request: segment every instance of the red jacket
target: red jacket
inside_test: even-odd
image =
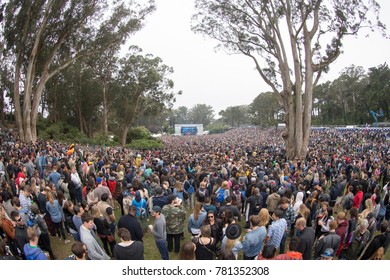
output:
[[[361,203],[363,199],[363,193],[362,191],[358,191],[354,197],[353,203],[353,207],[357,209],[359,209]]]

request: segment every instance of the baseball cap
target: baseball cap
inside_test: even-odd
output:
[[[323,254],[321,254],[321,257],[327,258],[331,258],[334,257],[334,250],[332,248],[328,248],[324,250]]]
[[[161,209],[162,210],[160,206],[156,205],[154,207],[153,205],[152,211],[155,212],[161,213]]]

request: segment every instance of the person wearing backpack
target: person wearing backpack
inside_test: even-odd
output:
[[[246,214],[246,224],[245,228],[249,230],[250,226],[249,220],[252,215],[258,215],[259,211],[260,212],[262,205],[262,201],[263,201],[262,197],[258,188],[255,188],[253,192],[253,195],[251,196],[247,199]]]
[[[38,247],[38,240],[39,240],[37,231],[35,227],[28,227],[27,230],[27,237],[29,241],[29,243],[24,244],[23,250],[27,260],[48,260],[48,256]]]

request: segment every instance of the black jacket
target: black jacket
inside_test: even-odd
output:
[[[135,217],[130,214],[122,216],[121,216],[118,222],[118,228],[125,228],[129,231],[131,235],[131,239],[135,241],[141,241],[142,243],[143,233],[140,222],[138,221],[136,217]]]
[[[121,243],[115,245],[113,252],[113,256],[118,260],[144,260],[144,246],[142,242],[138,241],[134,241],[131,245],[125,247],[121,245]]]

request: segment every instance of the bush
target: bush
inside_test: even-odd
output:
[[[86,141],[89,139],[76,128],[66,123],[58,122],[53,124],[49,124],[47,120],[43,119],[37,124],[38,138],[46,140],[52,140],[69,143],[72,142],[78,142],[78,143]]]
[[[137,139],[139,140],[134,140],[129,144],[126,145],[127,148],[131,148],[137,150],[144,150],[161,149],[163,148],[163,144],[162,142],[157,140],[143,139]]]
[[[207,127],[207,129],[209,132],[209,134],[214,134],[223,133],[231,129],[231,127],[227,125],[223,124],[212,124]]]
[[[127,134],[127,140],[128,142],[132,142],[133,140],[146,139],[150,139],[150,133],[148,129],[143,126],[137,126],[139,127],[134,127],[130,128]]]

